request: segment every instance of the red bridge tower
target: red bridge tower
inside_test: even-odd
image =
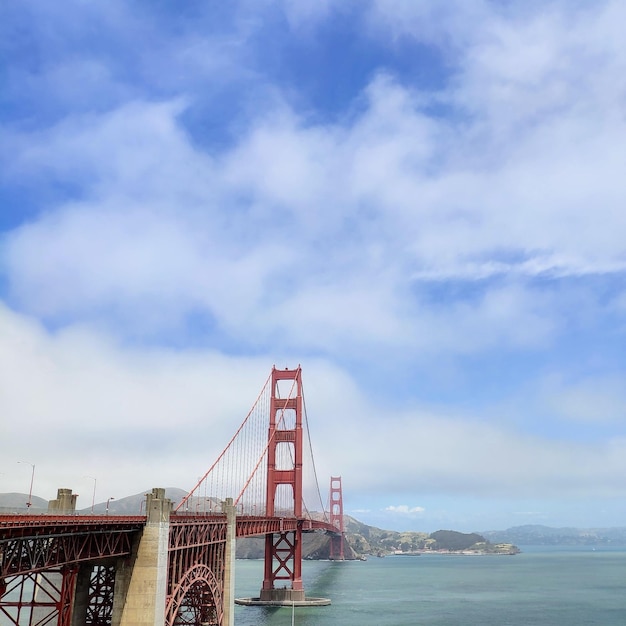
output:
[[[344,520],[343,511],[342,488],[341,477],[331,477],[330,482],[330,522],[342,534],[338,535],[331,535],[329,560],[344,560]]]
[[[301,367],[294,370],[272,370],[270,408],[270,420],[268,434],[266,513],[267,517],[293,515],[297,520],[302,520],[302,448],[303,444],[302,421],[302,386]],[[296,531],[266,535],[264,580],[260,596],[260,601],[275,602],[301,602],[305,600],[302,582],[302,524],[300,521]],[[276,498],[279,487],[284,485],[290,487],[293,501],[291,510],[276,511]],[[286,398],[281,398],[279,389],[280,381],[292,381],[291,387]],[[277,583],[290,582],[290,587],[277,588]],[[285,489],[281,489],[281,496],[285,496]]]

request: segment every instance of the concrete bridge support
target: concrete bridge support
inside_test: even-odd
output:
[[[81,626],[86,623],[89,600],[90,577],[92,568],[90,564],[84,564],[79,567],[74,594],[74,599],[72,615],[72,626]]]
[[[228,498],[223,505],[223,512],[226,513],[227,523],[227,528],[225,552],[224,577],[224,607],[223,622],[222,626],[234,626],[235,581],[236,534],[236,508],[233,504],[233,498]]]
[[[115,587],[112,622],[112,626],[165,626],[165,618],[168,564],[169,520],[172,506],[170,500],[165,498],[165,489],[154,489],[147,496],[146,506],[147,522],[138,545],[136,553],[130,564],[120,564],[117,573]]]

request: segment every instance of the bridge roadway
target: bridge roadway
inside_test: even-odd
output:
[[[0,619],[6,606],[3,601],[8,581],[17,577],[49,572],[65,577],[68,570],[76,576],[69,584],[78,589],[79,573],[86,568],[88,581],[97,565],[113,563],[108,601],[113,624],[136,624],[136,616],[125,621],[121,615],[126,610],[113,595],[113,587],[119,588],[117,578],[126,576],[129,582],[133,572],[124,573],[124,564],[137,559],[138,548],[150,529],[150,517],[141,515],[127,516],[114,515],[30,514],[20,515],[0,515]],[[159,565],[161,573],[154,576],[166,580],[164,596],[165,619],[146,620],[146,624],[157,623],[171,625],[188,622],[177,621],[178,612],[188,609],[200,587],[212,594],[213,617],[202,623],[233,624],[232,605],[234,590],[234,579],[228,571],[229,549],[234,559],[234,544],[229,548],[228,535],[228,513],[169,513],[166,522],[166,534],[160,541],[160,552],[166,552]],[[234,506],[231,511],[236,538],[295,532],[299,529],[303,532],[322,531],[337,533],[337,529],[327,522],[289,517],[234,516]],[[82,618],[62,618],[64,602],[77,606],[84,605],[84,613],[88,612],[89,595],[94,590],[83,590],[83,599],[78,598],[78,591],[74,591],[71,600],[58,599],[58,626],[80,624]],[[128,604],[131,593],[127,590],[123,595],[123,603]],[[141,602],[134,614],[141,611]]]
[[[44,514],[6,515],[0,514],[0,580],[10,577],[89,560],[130,555],[133,537],[142,531],[146,523],[146,516],[94,515],[58,515]],[[193,543],[207,544],[224,541],[227,522],[225,514],[207,514],[171,513],[170,518],[170,550],[193,545],[180,542],[181,538],[193,538]],[[337,533],[336,528],[322,521],[284,517],[236,516],[236,538],[263,536],[272,533],[292,532],[300,527],[303,532],[322,531]]]

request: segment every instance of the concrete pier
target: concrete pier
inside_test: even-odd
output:
[[[82,564],[79,569],[74,593],[74,597],[71,626],[81,626],[85,624],[89,602],[89,593],[90,579],[92,568],[92,564]]]
[[[172,505],[170,500],[165,498],[165,489],[157,488],[147,495],[146,505],[147,521],[139,543],[134,561],[130,567],[123,567],[118,572],[115,589],[112,626],[165,626],[165,618],[169,527],[169,521]],[[127,590],[122,588],[127,585]]]
[[[227,498],[222,507],[227,519],[227,528],[224,569],[224,592],[223,599],[224,605],[223,626],[234,626],[235,578],[236,537],[236,507],[234,506],[232,498]]]
[[[235,603],[239,605],[250,606],[276,606],[295,607],[318,606],[326,606],[331,604],[331,600],[327,598],[315,597],[307,597],[303,595],[300,600],[290,599],[291,595],[288,593],[283,594],[277,594],[271,599],[264,600],[259,597],[255,598],[239,598],[235,599]],[[274,590],[288,592],[293,591],[289,589],[283,590]]]

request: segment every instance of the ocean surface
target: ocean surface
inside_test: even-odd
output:
[[[296,608],[294,617],[296,626],[577,626],[626,626],[626,549],[558,548],[522,547],[523,553],[513,556],[490,555],[480,556],[439,555],[371,557],[368,561],[330,562],[304,561],[303,579],[307,595],[327,597],[332,600],[331,606]],[[243,607],[236,606],[235,626],[291,625],[291,608]],[[236,565],[236,597],[258,596],[263,574],[263,561],[237,560]]]

